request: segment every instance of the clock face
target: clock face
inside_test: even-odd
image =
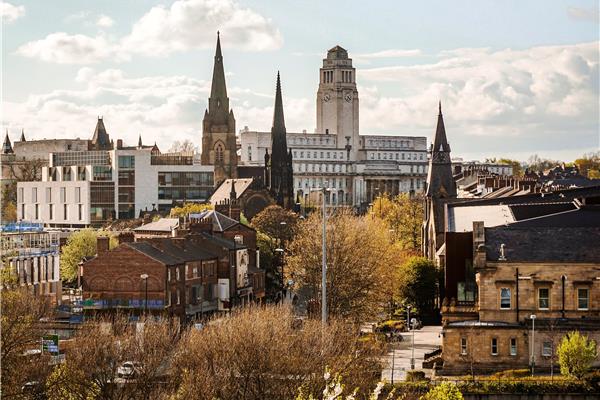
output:
[[[323,101],[325,102],[329,102],[331,99],[331,95],[328,93],[323,96]]]
[[[345,95],[345,98],[346,102],[351,102],[352,100],[352,95],[349,93]]]

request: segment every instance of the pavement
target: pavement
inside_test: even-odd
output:
[[[412,332],[402,332],[403,341],[394,344],[394,351],[389,352],[385,359],[387,365],[382,372],[382,380],[392,383],[392,364],[393,366],[393,382],[405,381],[406,371],[412,369],[410,364],[412,353]],[[427,376],[431,377],[432,369],[423,369],[422,365],[424,354],[433,350],[442,344],[441,332],[442,326],[426,326],[421,329],[414,331],[414,348],[415,370],[423,370]]]

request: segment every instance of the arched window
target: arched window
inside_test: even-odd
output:
[[[223,162],[224,160],[224,154],[223,146],[221,143],[217,143],[217,144],[215,147],[215,162]]]

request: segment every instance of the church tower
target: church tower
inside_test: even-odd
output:
[[[217,40],[210,97],[208,107],[205,111],[203,122],[201,165],[214,165],[214,181],[216,187],[224,180],[228,178],[237,178],[237,163],[235,121],[233,111],[229,107],[229,99],[227,94],[222,54],[221,49],[219,32],[217,32]]]
[[[269,158],[266,153],[265,158],[267,171],[266,174],[268,178],[265,183],[267,184],[271,193],[279,205],[289,209],[294,206],[293,191],[293,178],[292,157],[291,148],[288,152],[282,98],[280,76],[278,72],[277,77],[274,111],[273,123],[271,131],[271,146],[272,152]]]
[[[444,242],[444,235],[445,225],[444,221],[445,205],[449,200],[457,197],[456,185],[453,179],[450,152],[450,147],[447,140],[440,101],[438,118],[435,136],[431,149],[427,181],[425,212],[425,220],[423,230],[423,251],[425,256],[431,259],[435,258],[437,252]]]
[[[103,123],[103,118],[99,116],[98,118],[96,127],[93,136],[91,140],[88,144],[88,150],[112,150],[114,147]]]
[[[323,60],[323,66],[320,70],[320,81],[316,99],[317,121],[317,133],[337,135],[337,148],[358,149],[359,131],[359,102],[356,84],[356,72],[352,65],[352,60],[348,56],[348,52],[340,46],[336,46],[328,51],[327,58]],[[353,160],[355,152],[349,152]]]

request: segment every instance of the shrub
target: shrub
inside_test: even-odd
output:
[[[409,382],[423,381],[427,380],[425,376],[425,372],[421,370],[410,370],[406,372],[406,381]]]
[[[389,332],[398,331],[404,331],[405,327],[405,321],[401,320],[385,320],[387,321],[380,322],[375,328],[376,331],[385,333]]]
[[[448,382],[444,382],[434,387],[426,394],[419,399],[423,400],[462,400],[463,398],[462,394],[455,384]]]
[[[529,369],[513,369],[511,370],[506,370],[498,372],[494,374],[494,377],[501,379],[514,378],[523,378],[528,377],[531,373]]]
[[[581,335],[578,331],[573,331],[568,334],[562,339],[557,351],[559,359],[560,369],[562,374],[571,376],[580,379],[586,374],[597,355],[596,348],[596,343],[592,340],[588,340],[587,336]]]

